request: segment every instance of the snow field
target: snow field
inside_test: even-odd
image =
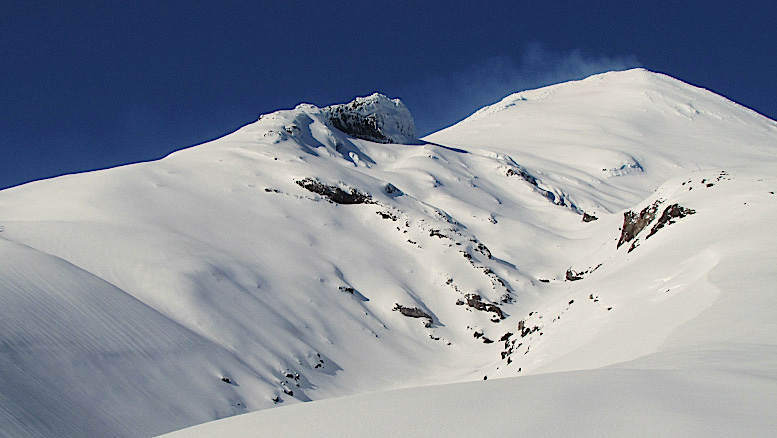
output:
[[[250,411],[260,412],[179,432],[179,436],[268,434],[342,436],[429,436],[534,433],[550,435],[719,435],[744,432],[762,436],[773,429],[775,367],[773,217],[777,206],[775,165],[776,123],[709,92],[651,72],[631,69],[512,96],[417,144],[381,144],[350,137],[330,126],[320,109],[307,105],[270,114],[220,139],[151,162],[32,183],[0,192],[0,293],[2,368],[0,431],[14,435],[148,436]],[[648,236],[655,219],[633,241],[616,249],[626,210],[638,212],[658,201],[658,216],[673,203],[695,211]],[[328,188],[369,194],[368,203],[339,204],[300,186],[307,177]],[[566,270],[584,273],[579,281],[565,281]],[[598,221],[583,223],[582,212],[596,215]],[[503,314],[475,308],[480,306],[497,305]],[[426,317],[404,317],[400,306]]]

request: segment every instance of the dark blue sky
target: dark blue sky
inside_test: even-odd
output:
[[[699,2],[504,1],[460,2],[449,1],[335,2],[313,1],[72,1],[0,0],[0,188],[51,176],[158,158],[172,151],[216,138],[255,120],[260,114],[306,102],[322,106],[378,91],[403,99],[413,112],[421,135],[443,128],[510,93],[614,69],[643,66],[718,92],[771,118],[777,118],[777,7],[773,1]]]

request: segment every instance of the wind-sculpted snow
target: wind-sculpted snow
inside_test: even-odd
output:
[[[145,436],[214,415],[206,405],[199,402],[181,410],[182,400],[194,401],[214,398],[220,400],[216,415],[225,416],[248,411],[236,389],[220,384],[216,377],[222,369],[243,375],[247,368],[227,350],[190,331],[107,282],[63,260],[0,238],[0,337],[0,429],[5,436]]]
[[[737,363],[774,387],[772,357],[744,354],[777,344],[769,325],[774,318],[774,223],[777,195],[775,123],[708,92],[651,72],[632,70],[530,92],[412,145],[368,141],[334,125],[328,110],[306,105],[270,114],[218,140],[175,153],[162,160],[32,183],[0,192],[0,248],[6,261],[0,267],[1,340],[0,435],[149,436],[244,412],[275,408],[281,419],[288,406],[340,396],[463,381],[478,381],[452,390],[450,401],[510,404],[515,422],[541,434],[543,423],[529,420],[544,409],[513,409],[541,399],[541,386],[560,391],[580,403],[577,377],[597,383],[634,381],[635,407],[650,410],[649,394],[677,399],[675,388],[695,389],[727,374],[726,353],[737,354]],[[744,390],[753,381],[735,370],[735,388],[710,386],[710,398],[726,392],[742,403],[776,408],[763,392]],[[660,206],[632,240],[633,251],[617,248],[625,211],[639,212],[660,200]],[[569,418],[570,431],[585,427],[572,402],[549,412]],[[598,406],[620,406],[621,390],[602,387]],[[734,416],[733,425],[755,420],[754,432],[766,430],[771,423],[759,414]],[[662,431],[706,431],[685,420],[668,424]],[[476,423],[486,420],[440,402],[440,408]],[[521,384],[522,378],[552,371],[570,371],[569,379],[546,374]],[[380,425],[380,412],[358,414],[365,424]],[[502,384],[510,389],[489,400],[481,393]],[[715,366],[696,373],[699,357],[718,360]],[[621,436],[635,429],[601,428]],[[710,413],[719,412],[724,403],[714,399]],[[348,436],[336,427],[329,436]],[[304,429],[306,414],[295,421]],[[671,410],[656,410],[659,420]],[[344,412],[328,418],[353,418]]]

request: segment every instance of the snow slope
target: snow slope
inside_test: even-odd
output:
[[[724,371],[603,369],[534,375],[517,378],[473,382],[363,394],[253,413],[213,422],[163,436],[189,438],[223,436],[248,437],[271,436],[298,437],[384,437],[407,436],[421,437],[480,436],[573,436],[590,437],[613,436],[772,436],[777,422],[773,414],[774,376],[753,375],[749,369]]]
[[[755,435],[773,429],[775,412],[775,245],[777,123],[706,91],[643,69],[597,75],[588,79],[519,93],[427,138],[425,143],[390,144],[359,139],[334,128],[331,109],[307,105],[262,116],[258,121],[213,142],[174,153],[158,161],[36,182],[0,192],[0,348],[2,348],[0,432],[36,436],[147,436],[245,412],[285,406],[180,432],[195,435],[264,433],[281,426],[286,434],[307,435],[313,427],[328,437],[361,431],[441,436],[449,432],[518,428],[549,434],[583,430],[624,435],[658,419],[656,432],[707,435],[748,426]],[[619,248],[625,210],[638,214],[656,205],[647,227]],[[404,126],[409,141],[411,124],[397,102],[374,96],[371,98],[400,108],[373,126]],[[419,416],[433,399],[428,424],[416,429],[399,420]],[[694,210],[657,229],[663,212]],[[361,419],[358,426],[341,420],[344,409]],[[292,406],[298,402],[361,395]],[[472,409],[472,423],[459,419]],[[584,212],[599,219],[582,222]]]

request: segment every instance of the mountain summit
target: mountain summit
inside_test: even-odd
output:
[[[417,141],[414,121],[407,107],[398,99],[390,99],[379,93],[375,93],[367,97],[359,97],[348,103],[329,106],[324,109],[324,113],[334,127],[356,138],[382,143],[412,143]]]
[[[435,134],[416,141],[411,116],[401,102],[377,95],[322,109],[308,104],[268,114],[222,138],[171,154],[161,160],[39,181],[0,192],[0,434],[12,436],[150,436],[237,414],[261,412],[202,427],[200,436],[261,434],[414,436],[479,435],[484,429],[514,436],[531,433],[634,436],[651,431],[666,435],[771,434],[777,427],[777,348],[774,249],[777,244],[777,123],[713,93],[657,73],[634,69],[519,93]],[[225,432],[217,428],[241,421],[255,424]]]

